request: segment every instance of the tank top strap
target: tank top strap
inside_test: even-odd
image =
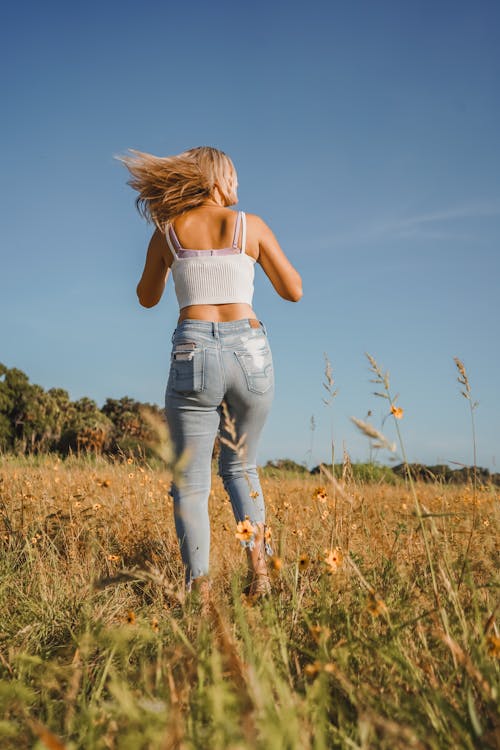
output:
[[[174,258],[174,259],[178,259],[178,255],[173,245],[177,245],[177,250],[181,249],[181,247],[174,230],[173,229],[172,225],[168,222],[165,234],[168,245],[171,252]]]
[[[232,245],[233,248],[236,249],[238,248],[238,239],[239,231],[241,220],[241,211],[238,211],[236,220]]]
[[[241,252],[244,255],[246,251],[246,216],[245,212],[241,211],[242,231]]]

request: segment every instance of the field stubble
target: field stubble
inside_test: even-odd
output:
[[[403,481],[396,485],[348,483],[308,476],[261,477],[271,532],[273,597],[252,607],[241,594],[245,572],[244,553],[235,537],[236,525],[220,479],[214,476],[210,502],[212,533],[212,602],[184,597],[182,567],[173,525],[169,473],[135,463],[46,459],[39,462],[5,458],[1,467],[0,494],[3,520],[1,532],[0,741],[4,748],[181,748],[282,749],[361,748],[499,748],[498,687],[500,640],[495,617],[498,612],[498,488],[416,484],[422,516],[419,520],[411,490]],[[421,524],[425,525],[429,546],[425,549]]]

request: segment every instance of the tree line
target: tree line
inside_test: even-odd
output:
[[[72,402],[67,391],[61,388],[53,388],[46,390],[39,385],[30,383],[28,376],[21,369],[7,367],[0,362],[0,452],[13,452],[17,454],[39,454],[55,452],[65,455],[71,453],[148,454],[148,443],[154,439],[150,421],[145,416],[145,411],[152,415],[161,416],[163,411],[155,404],[144,404],[126,396],[119,399],[108,398],[101,409],[93,399],[85,397]]]

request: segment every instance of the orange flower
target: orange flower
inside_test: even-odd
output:
[[[154,617],[153,617],[151,621],[151,626],[154,632],[159,632],[159,623],[158,618]]]
[[[397,407],[393,404],[391,404],[391,412],[397,420],[398,419],[402,419],[403,417],[404,412],[402,408],[401,407]]]
[[[236,538],[242,541],[250,541],[252,537],[255,532],[255,529],[247,517],[245,520],[237,523],[237,530],[235,534]]]
[[[266,525],[264,535],[264,539],[266,543],[270,544],[272,535],[272,529],[270,526]]]
[[[110,554],[107,556],[107,560],[111,562],[119,562],[120,560],[120,556],[112,554]]]
[[[380,598],[376,592],[369,593],[369,599],[367,607],[368,610],[373,617],[377,617],[387,613],[387,608],[385,602]]]
[[[255,499],[259,496],[260,493],[257,491],[251,491],[249,494],[250,498]]]
[[[331,550],[325,550],[324,555],[324,562],[328,568],[328,572],[331,574],[335,573],[342,565],[343,561],[343,551],[337,547]]]
[[[282,566],[282,559],[276,556],[272,556],[269,561],[269,565],[270,569],[274,572],[279,572]]]
[[[134,612],[131,610],[129,611],[128,612],[126,618],[128,623],[132,625],[135,624],[136,620],[136,616]]]
[[[331,663],[323,663],[317,660],[310,664],[306,665],[304,669],[305,673],[310,676],[314,676],[322,671],[331,674],[335,672],[335,665]]]
[[[500,657],[500,638],[494,634],[488,635],[487,644],[488,652],[491,657],[499,659]]]
[[[309,567],[310,563],[310,559],[308,555],[306,554],[302,554],[299,558],[298,562],[298,566],[300,571],[304,571]]]
[[[314,625],[309,628],[312,636],[315,641],[318,645],[323,638],[325,642],[329,637],[331,633],[329,628],[319,625]]]
[[[320,486],[315,489],[312,495],[313,499],[315,499],[322,503],[326,502],[328,496],[327,495],[326,488],[322,486]]]

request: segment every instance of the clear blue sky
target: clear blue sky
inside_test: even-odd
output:
[[[1,53],[2,134],[0,324],[0,362],[20,368],[45,388],[61,386],[75,399],[87,394],[101,405],[108,395],[162,403],[177,307],[170,278],[162,303],[150,311],[140,307],[134,294],[152,229],[136,212],[125,168],[112,157],[130,147],[164,156],[198,145],[215,145],[230,154],[238,170],[240,209],[263,216],[303,277],[304,295],[298,305],[279,299],[260,267],[256,267],[255,311],[266,324],[275,360],[277,394],[261,445],[259,462],[286,456],[313,464],[328,458],[331,428],[339,458],[344,444],[354,460],[365,460],[369,446],[349,420],[373,410],[373,423],[380,428],[387,404],[374,396],[364,352],[372,353],[387,370],[405,413],[401,425],[410,461],[472,463],[468,404],[460,395],[452,356],[463,358],[479,405],[476,412],[479,464],[500,471],[499,329],[500,129],[500,6],[494,1],[266,2],[94,2],[11,3],[2,10]],[[339,393],[330,409],[323,405],[324,351],[330,357]],[[383,429],[392,440],[395,428],[387,419]]]

